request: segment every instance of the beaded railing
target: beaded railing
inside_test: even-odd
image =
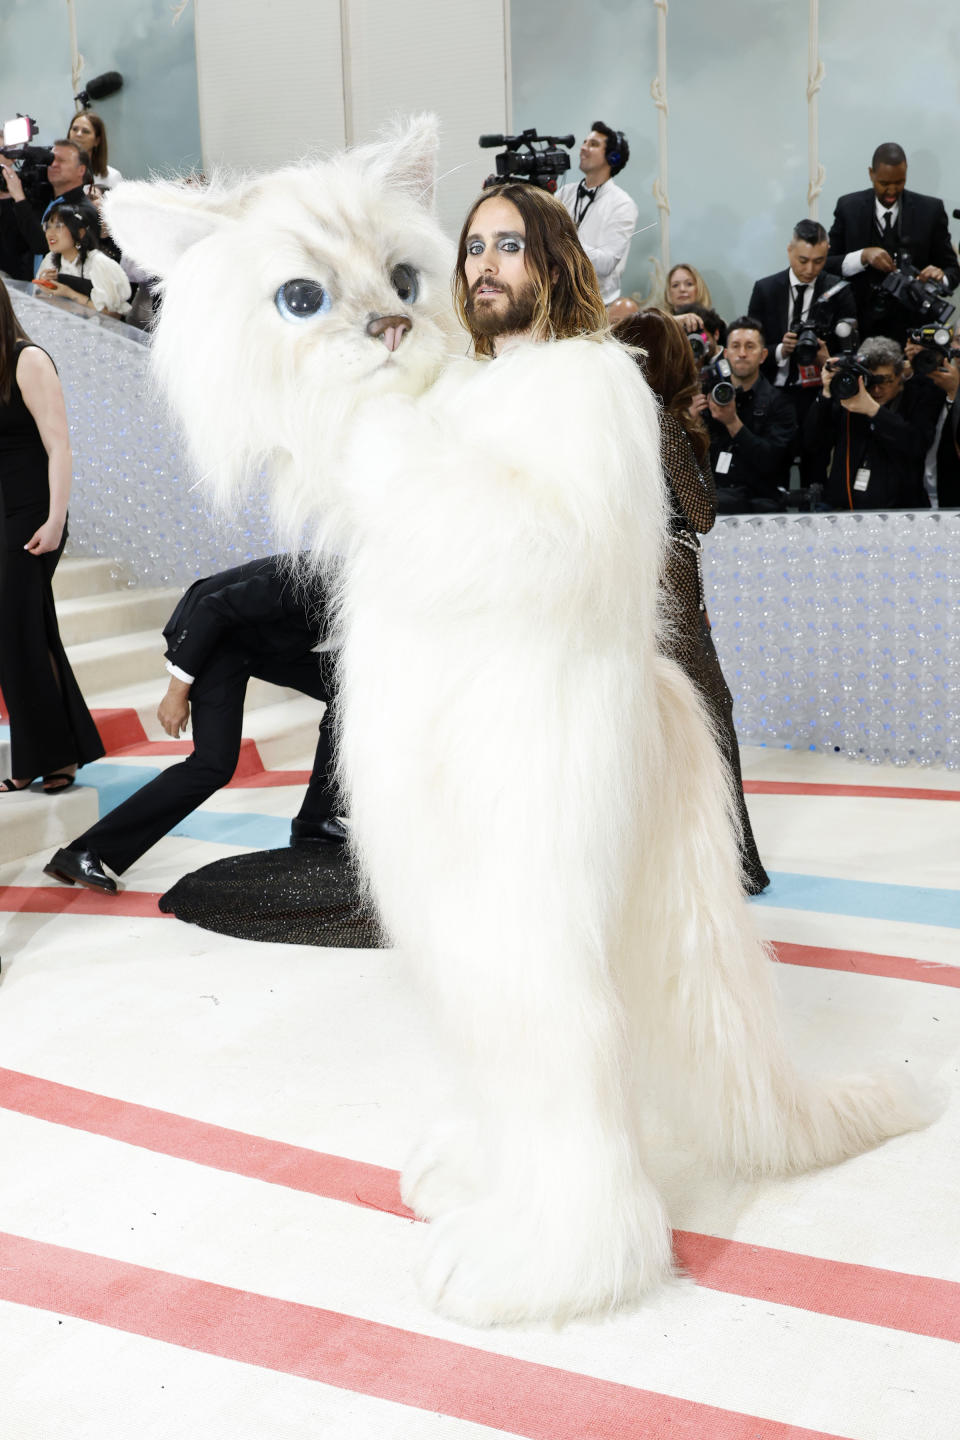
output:
[[[960,511],[722,517],[705,540],[705,586],[714,639],[734,700],[737,731],[742,743],[824,750],[876,763],[960,765]]]
[[[118,573],[135,585],[180,585],[276,550],[264,497],[256,497],[235,517],[219,517],[210,512],[208,497],[189,470],[177,431],[151,384],[147,337],[129,325],[70,310],[30,294],[27,286],[8,281],[15,310],[29,337],[51,354],[60,372],[70,425],[74,472],[70,511],[69,555],[106,557],[116,561]]]
[[[718,652],[734,698],[737,732],[744,743],[823,749],[872,762],[960,765],[960,511],[722,517],[704,542],[706,596]],[[75,470],[69,553],[111,557],[132,584],[183,584],[275,549],[265,501],[260,497],[233,523],[210,513],[205,493],[189,475],[175,430],[151,390],[144,338],[124,325],[74,316],[26,293],[28,287],[13,287],[15,309],[31,336],[54,356],[60,370],[70,414]]]

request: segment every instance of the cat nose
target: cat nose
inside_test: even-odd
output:
[[[372,316],[366,327],[366,333],[372,337],[382,339],[388,350],[393,351],[397,350],[406,332],[412,328],[412,322],[410,318],[404,315]]]

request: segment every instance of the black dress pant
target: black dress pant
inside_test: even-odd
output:
[[[194,751],[181,763],[165,770],[71,843],[71,850],[91,849],[119,875],[188,815],[232,778],[240,753],[244,700],[248,680],[253,677],[309,695],[327,705],[322,719],[312,773],[299,818],[315,823],[335,813],[337,801],[331,773],[332,752],[330,690],[325,672],[329,657],[309,652],[293,661],[255,656],[228,642],[220,646],[191,687],[191,711]]]

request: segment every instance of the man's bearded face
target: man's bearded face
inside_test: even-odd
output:
[[[474,215],[466,242],[464,267],[468,288],[465,311],[471,331],[475,336],[493,337],[524,332],[531,327],[536,301],[535,287],[526,270],[525,257],[525,230],[522,215],[512,203],[499,197],[493,197],[480,205]]]

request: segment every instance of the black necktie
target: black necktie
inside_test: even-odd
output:
[[[805,283],[796,287],[792,312],[789,326],[789,330],[795,334],[799,331],[802,321],[805,294],[808,287]],[[796,384],[799,374],[799,368],[795,353],[791,352],[786,380],[787,387]]]
[[[887,210],[883,216],[882,241],[884,247],[889,247],[892,238],[893,228],[893,220],[891,211]]]

